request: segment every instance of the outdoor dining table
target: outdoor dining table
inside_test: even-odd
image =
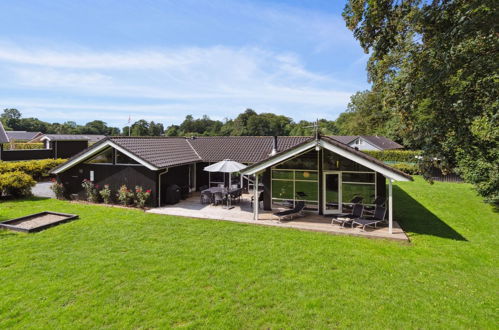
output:
[[[227,203],[227,208],[229,209],[233,208],[231,206],[231,202],[230,193],[237,190],[238,189],[228,189],[224,187],[212,187],[202,191],[202,193],[206,192],[210,192],[212,194],[221,192],[225,197],[226,195]]]

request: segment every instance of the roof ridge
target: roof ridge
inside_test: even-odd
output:
[[[202,161],[202,158],[197,151],[192,145],[189,140],[190,139],[186,139],[187,144],[188,144],[197,156],[199,159],[200,160]]]

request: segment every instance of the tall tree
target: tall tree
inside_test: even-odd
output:
[[[365,51],[371,53],[368,65],[368,75],[373,84],[373,91],[382,93],[384,106],[400,117],[400,132],[406,145],[421,147],[429,159],[439,158],[444,170],[456,167],[465,180],[474,184],[480,194],[492,202],[499,203],[499,131],[498,127],[499,89],[499,67],[498,8],[496,0],[435,0],[430,2],[415,0],[398,1],[394,0],[350,0],[344,11],[344,18]]]

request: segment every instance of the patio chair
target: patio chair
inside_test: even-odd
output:
[[[213,195],[213,203],[216,205],[223,204],[225,199],[224,198],[224,194],[221,192],[215,192]]]
[[[374,213],[377,205],[378,206],[385,206],[386,201],[386,197],[382,196],[378,196],[373,200],[371,204],[374,204],[374,206],[365,206],[364,209],[364,213],[370,215],[374,215]]]
[[[212,193],[208,191],[206,191],[201,193],[201,204],[211,204],[212,200]]]
[[[352,223],[351,227],[353,228],[354,225],[358,225],[362,226],[362,230],[364,231],[366,226],[374,226],[375,229],[378,223],[380,223],[385,222],[386,208],[381,206],[376,206],[374,211],[374,215],[371,216],[367,216],[363,214],[362,217],[353,220]]]
[[[344,210],[344,214],[352,213],[353,207],[356,204],[362,203],[363,199],[363,197],[358,195],[356,195],[347,203],[343,203],[342,206],[342,210]]]
[[[280,223],[284,220],[291,220],[296,216],[303,216],[303,211],[305,207],[305,202],[303,201],[298,201],[293,209],[289,210],[281,211],[282,212],[273,213],[273,215],[278,217]]]
[[[354,219],[357,219],[361,217],[363,212],[364,206],[359,203],[355,203],[353,207],[351,213],[346,213],[336,214],[334,218],[332,220],[331,224],[337,223],[341,225],[341,227],[344,227],[346,223],[347,224],[351,223]]]
[[[263,191],[259,191],[261,192],[258,192],[258,201],[259,203],[264,201],[264,196]],[[251,207],[253,207],[254,200],[254,196],[252,196],[251,199]]]

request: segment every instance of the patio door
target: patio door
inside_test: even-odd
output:
[[[324,172],[323,185],[323,214],[328,214],[341,213],[341,172]]]

